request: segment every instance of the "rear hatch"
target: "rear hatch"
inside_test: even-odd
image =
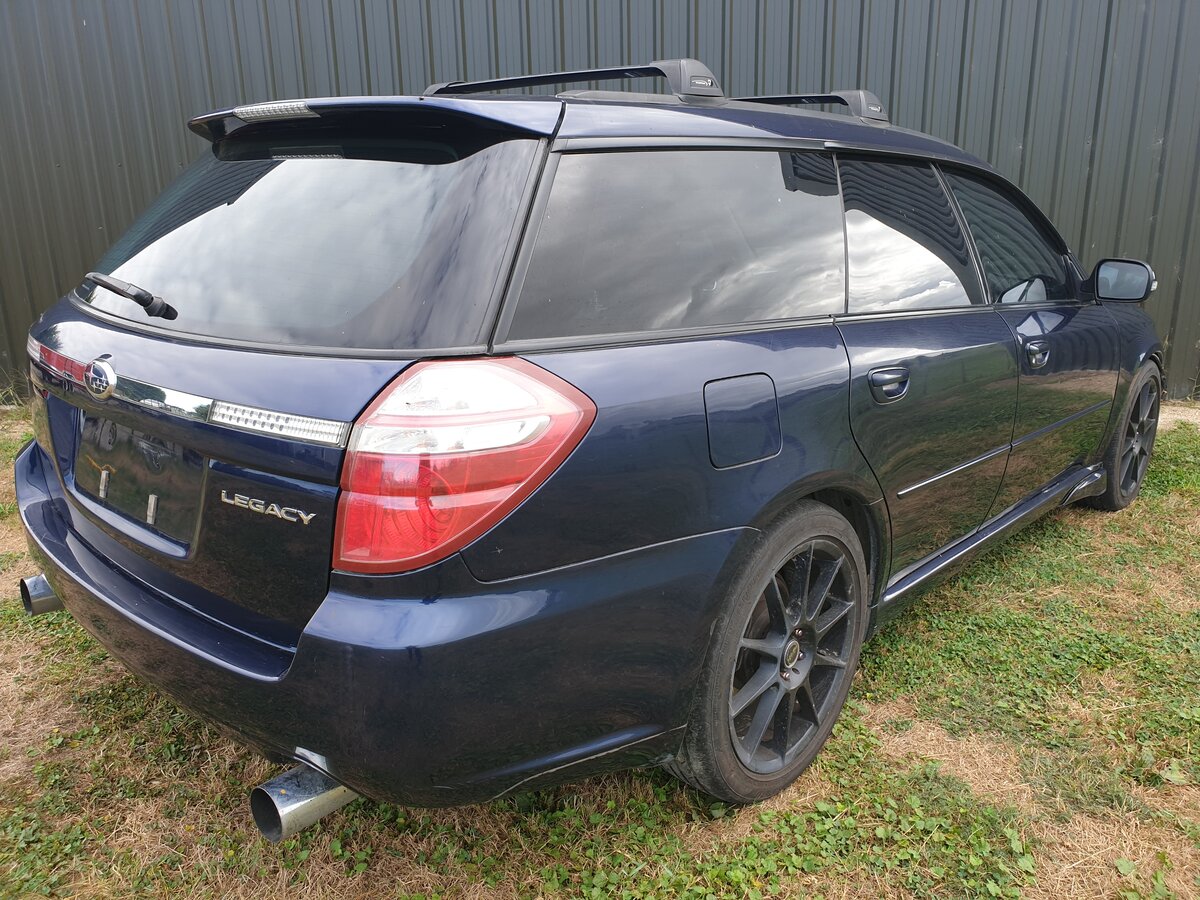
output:
[[[485,352],[497,300],[543,146],[530,130],[470,114],[451,102],[366,107],[331,100],[326,111],[316,104],[296,118],[240,121],[225,113],[215,143],[149,208],[95,269],[150,291],[178,311],[177,319],[152,318],[127,298],[87,280],[37,322],[30,339],[38,440],[54,462],[71,530],[115,565],[163,597],[259,639],[285,647],[293,644],[328,588],[340,469],[351,423],[373,397],[415,358]]]

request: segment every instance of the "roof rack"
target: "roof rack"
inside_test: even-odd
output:
[[[865,119],[890,123],[887,113],[878,97],[867,90],[839,90],[820,94],[778,95],[731,98],[738,101],[780,105],[802,105],[841,104],[847,106],[851,114]]]
[[[673,93],[681,98],[723,98],[724,94],[713,73],[702,63],[692,58],[655,60],[645,65],[590,69],[521,76],[469,82],[455,81],[430,84],[421,96],[480,93],[535,86],[660,76],[666,78]]]

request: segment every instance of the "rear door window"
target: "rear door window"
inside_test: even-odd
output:
[[[845,209],[849,270],[848,312],[853,313],[925,310],[985,303],[966,240],[945,191],[930,165],[916,162],[874,161],[838,158]]]
[[[998,188],[979,179],[948,171],[946,176],[974,239],[993,301],[1006,304],[1061,301],[1071,299],[1073,292],[1063,257],[1028,213]]]
[[[844,239],[835,169],[830,155],[812,152],[694,150],[567,154],[561,157],[508,335],[511,340],[614,334],[774,321],[841,313],[844,306]]]
[[[531,139],[481,139],[478,128],[418,127],[395,115],[386,121],[344,128],[234,136],[208,150],[166,190],[95,267],[159,295],[178,310],[177,320],[148,319],[134,303],[86,282],[79,294],[95,308],[155,328],[265,344],[404,351],[477,345],[487,340],[489,309],[539,144]]]

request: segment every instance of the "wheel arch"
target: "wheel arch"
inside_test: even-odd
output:
[[[1159,369],[1165,381],[1166,376],[1165,359],[1163,347],[1161,343],[1156,345],[1154,349],[1147,354],[1146,359],[1155,363]]]
[[[703,649],[697,654],[697,668],[711,650],[711,642],[721,607],[745,565],[762,543],[773,526],[801,501],[812,500],[828,506],[848,520],[861,542],[866,560],[871,591],[868,613],[867,638],[873,633],[876,626],[878,605],[887,579],[890,559],[890,521],[882,492],[867,468],[868,477],[857,478],[843,473],[827,473],[799,480],[763,506],[729,553],[712,587],[706,607],[706,620],[703,630]],[[686,699],[681,708],[684,712],[679,723],[686,723],[695,692],[685,691]]]
[[[872,611],[877,604],[886,580],[886,563],[890,558],[890,521],[882,493],[875,481],[831,473],[826,475],[801,480],[766,504],[751,525],[759,531],[766,531],[792,507],[802,500],[812,500],[830,507],[848,520],[860,541],[867,564]]]
[[[1109,303],[1104,306],[1116,329],[1118,359],[1114,361],[1117,373],[1110,417],[1096,451],[1102,453],[1111,440],[1127,401],[1130,387],[1137,374],[1147,362],[1154,362],[1158,368],[1165,387],[1167,375],[1165,363],[1165,347],[1158,335],[1153,322],[1140,304]]]

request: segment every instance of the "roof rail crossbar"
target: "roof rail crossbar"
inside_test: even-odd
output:
[[[713,73],[702,63],[694,58],[655,60],[645,65],[602,68],[550,73],[467,82],[455,81],[431,84],[423,91],[423,96],[493,92],[507,89],[560,84],[660,76],[667,80],[672,92],[681,97],[724,97],[723,92]]]
[[[839,90],[820,94],[776,95],[732,98],[738,101],[777,105],[824,104],[841,104],[846,106],[853,115],[866,119],[884,122],[890,122],[887,113],[878,97],[867,90]]]

